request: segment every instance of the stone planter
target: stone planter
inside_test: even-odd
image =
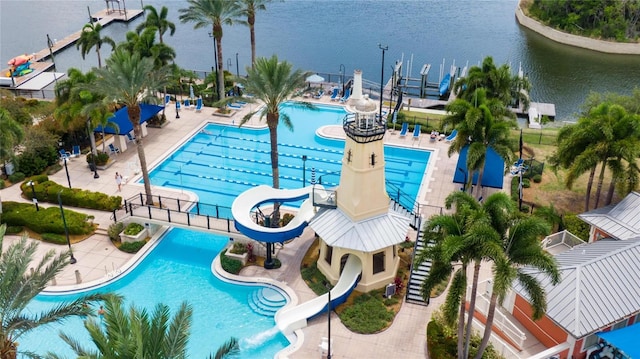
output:
[[[96,168],[99,170],[105,170],[112,166],[116,161],[116,159],[112,159],[110,158],[105,165],[97,165],[96,163]],[[89,162],[87,166],[91,169],[89,170],[93,171],[91,162],[90,164]]]
[[[148,235],[147,228],[142,229],[138,234],[134,235],[128,235],[124,234],[124,231],[120,233],[120,239],[122,243],[126,243],[137,242],[142,241],[146,239]]]
[[[157,124],[147,123],[147,127],[152,128],[162,128],[168,125],[170,121],[166,120],[166,121],[160,124]]]
[[[228,118],[233,116],[234,114],[235,116],[236,111],[232,110],[228,113],[222,113],[215,111],[213,112],[213,116],[226,117]]]
[[[242,254],[235,254],[230,252],[230,248],[231,249],[230,247],[225,254],[228,258],[230,258],[238,260],[242,263],[243,266],[246,265],[248,256],[248,252],[246,252]]]

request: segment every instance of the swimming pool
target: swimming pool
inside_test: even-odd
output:
[[[239,358],[269,358],[289,344],[286,338],[274,329],[275,323],[271,315],[262,315],[250,308],[250,302],[261,295],[260,288],[234,285],[217,280],[210,272],[211,261],[227,242],[227,238],[194,231],[172,229],[159,244],[131,273],[100,290],[117,292],[125,296],[126,302],[151,309],[160,301],[175,309],[185,300],[194,307],[192,331],[188,352],[191,358],[206,357],[231,336],[239,337],[242,351]],[[210,124],[188,140],[170,156],[152,170],[150,174],[152,184],[187,189],[197,193],[201,202],[230,207],[233,200],[239,193],[258,184],[271,184],[271,174],[269,136],[267,128],[258,130]],[[327,186],[336,185],[345,141],[319,138],[315,133],[316,128],[329,124],[341,125],[345,112],[341,107],[321,106],[319,111],[304,111],[284,104],[282,111],[288,113],[294,124],[294,133],[282,127],[278,130],[281,188],[298,188],[302,186],[304,166],[307,185],[310,181],[313,167],[318,178],[328,174],[323,182]],[[416,198],[427,164],[430,152],[397,147],[385,146],[386,180]],[[62,330],[83,343],[90,341],[81,319],[67,321],[63,326],[43,328],[19,340],[23,349],[32,349],[42,354],[49,350],[62,355],[72,356],[72,351],[58,338],[57,331]],[[37,312],[39,308],[51,306],[61,300],[70,300],[70,296],[55,297],[39,296],[28,308]],[[303,167],[303,155],[308,157]]]

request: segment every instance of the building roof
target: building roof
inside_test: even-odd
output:
[[[561,282],[555,286],[551,284],[549,278],[539,271],[530,268],[524,269],[542,284],[547,296],[547,317],[555,322],[577,339],[598,331],[626,317],[640,312],[640,237],[623,241],[611,239],[605,239],[577,246],[555,256],[561,275]],[[516,282],[513,289],[529,301],[528,296],[520,283]]]
[[[636,192],[631,192],[620,202],[613,206],[608,206],[594,210],[578,215],[582,220],[591,225],[608,233],[611,237],[622,240],[640,236],[640,193]]]
[[[373,252],[399,243],[405,240],[410,221],[406,216],[393,212],[365,219],[354,223],[341,209],[337,208],[335,209],[320,209],[314,218],[310,221],[309,226],[330,246],[338,247],[356,250],[364,252]]]

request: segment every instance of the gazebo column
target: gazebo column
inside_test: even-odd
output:
[[[120,149],[121,152],[123,152],[127,150],[127,144],[126,146],[127,138],[128,137],[121,135],[114,135],[114,146]]]

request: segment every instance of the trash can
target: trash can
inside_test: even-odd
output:
[[[14,172],[14,167],[13,163],[9,162],[8,162],[6,163],[5,164],[5,174],[8,176],[13,174]]]

